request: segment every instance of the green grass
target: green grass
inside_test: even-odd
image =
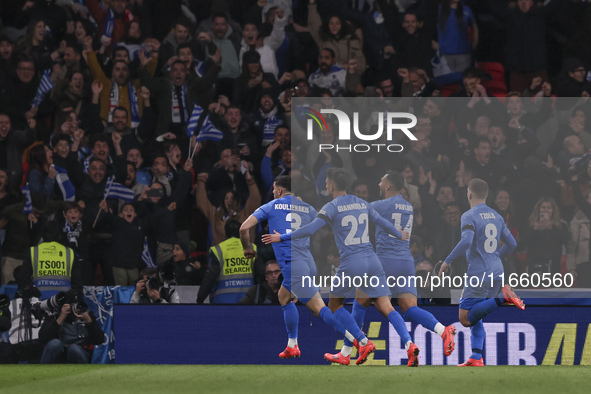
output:
[[[203,366],[189,365],[11,365],[0,367],[0,393],[152,393],[178,393],[182,392],[203,393],[275,393],[279,394],[295,392],[308,394],[323,393],[329,394],[352,393],[409,393],[413,394],[436,393],[497,393],[554,393],[558,394],[589,393],[589,379],[591,375],[591,366],[492,366],[481,368],[462,368],[442,366],[424,366],[416,368],[385,366],[268,366],[246,365],[235,366],[215,365]]]

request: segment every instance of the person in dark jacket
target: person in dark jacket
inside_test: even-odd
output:
[[[543,81],[548,81],[546,70],[547,65],[545,17],[542,8],[534,8],[534,0],[523,0],[518,2],[517,8],[510,10],[508,16],[507,27],[506,68],[510,73],[510,90],[521,92],[527,88],[534,77],[541,77]]]
[[[119,212],[118,216],[114,216],[108,209],[107,203],[104,199],[100,204],[101,209],[106,213],[107,220],[111,221],[112,231],[112,242],[110,246],[111,263],[113,268],[113,273],[115,285],[128,286],[132,286],[136,284],[139,272],[138,268],[142,266],[142,255],[144,240],[144,234],[146,227],[146,220],[138,217],[133,203],[124,203]]]
[[[22,131],[13,129],[10,115],[0,113],[0,168],[6,169],[9,177],[9,188],[15,189],[20,185],[22,178],[22,156],[24,149],[33,143],[36,138],[36,133],[34,128],[36,124],[34,120],[29,121],[29,127]]]
[[[59,315],[47,318],[41,327],[39,334],[39,339],[45,346],[40,362],[43,364],[72,363],[77,364],[87,364],[91,361],[93,345],[99,345],[103,343],[104,339],[104,333],[97,322],[96,318],[92,312],[86,312],[78,314],[73,310],[71,303],[65,303],[62,307]]]
[[[280,268],[276,260],[270,260],[266,262],[265,271],[265,280],[249,288],[243,298],[239,301],[239,305],[260,305],[265,304],[276,305],[280,305],[278,298],[278,292],[283,280]]]

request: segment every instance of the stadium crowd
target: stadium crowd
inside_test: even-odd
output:
[[[467,210],[466,185],[474,177],[485,179],[492,188],[490,204],[503,216],[520,246],[505,262],[506,272],[576,273],[578,287],[591,287],[590,241],[591,197],[591,135],[586,118],[590,116],[591,5],[582,1],[410,0],[16,0],[0,3],[0,224],[2,239],[0,284],[12,283],[30,275],[30,247],[51,239],[75,250],[78,285],[127,285],[142,291],[148,278],[146,248],[155,267],[173,267],[176,283],[212,289],[220,273],[218,257],[210,248],[238,235],[233,221],[241,222],[272,197],[273,178],[289,173],[306,201],[316,206],[327,200],[323,177],[328,167],[346,167],[356,178],[350,192],[369,201],[379,198],[377,184],[387,169],[399,170],[407,180],[403,194],[416,208],[411,248],[420,275],[449,254],[460,238],[460,215]],[[333,97],[382,97],[395,103],[409,101],[419,123],[411,130],[417,140],[399,140],[404,152],[383,156],[319,150],[317,144],[335,142],[335,122],[309,143],[292,128],[291,98],[323,98],[323,108],[331,108]],[[253,287],[243,302],[277,302],[277,265],[270,247],[259,244],[259,261],[255,264]],[[326,234],[314,247],[320,250],[319,273],[332,273],[338,265],[338,252]],[[123,196],[109,193],[110,187],[123,185]],[[145,299],[160,300],[159,294],[149,294]],[[31,205],[20,190],[29,190]]]

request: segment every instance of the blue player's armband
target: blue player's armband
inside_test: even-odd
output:
[[[323,227],[326,223],[326,221],[319,217],[316,217],[313,221],[306,225],[292,232],[284,234],[280,236],[281,241],[285,241],[293,239],[297,239],[311,236]]]
[[[466,252],[471,246],[475,233],[473,229],[467,228],[468,229],[463,229],[461,239],[456,246],[445,260],[446,263],[450,264],[458,257]],[[465,228],[469,226],[464,226]]]

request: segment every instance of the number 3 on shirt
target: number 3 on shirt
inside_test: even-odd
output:
[[[300,228],[302,220],[301,219],[300,215],[296,213],[291,212],[286,215],[286,221],[291,223],[291,229],[286,229],[286,233],[290,233],[294,230],[296,230]]]
[[[365,213],[361,213],[358,218],[352,215],[348,215],[344,217],[341,222],[342,227],[346,227],[351,226],[351,229],[345,239],[345,246],[354,245],[362,243],[369,243],[368,228],[368,215]],[[366,224],[364,231],[361,238],[355,237],[359,224]]]

